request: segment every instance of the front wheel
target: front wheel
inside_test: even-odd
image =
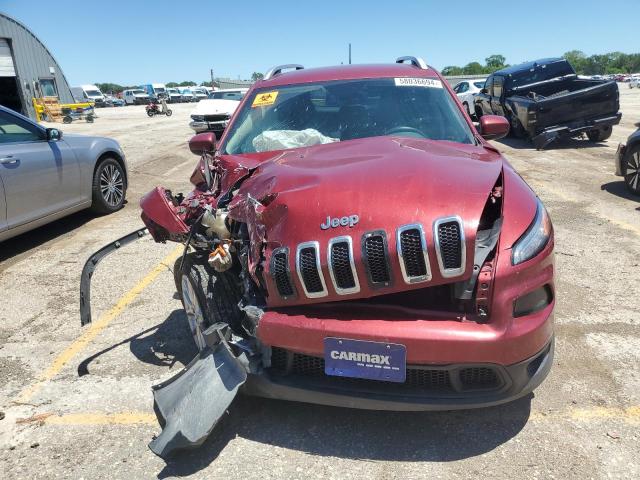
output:
[[[172,110],[171,109],[167,109],[166,114],[169,118],[172,114]]]
[[[635,195],[640,195],[640,145],[636,145],[626,152],[622,164],[622,172],[625,184],[628,190]]]
[[[153,117],[154,115],[154,114],[153,110],[149,109],[147,109],[146,112],[149,117]]]
[[[204,348],[204,337],[202,333],[212,324],[220,322],[228,324],[236,331],[240,331],[242,313],[238,305],[241,298],[241,292],[235,275],[229,271],[225,272],[216,272],[207,264],[206,257],[191,253],[184,256],[184,262],[181,257],[174,263],[174,279],[177,291],[184,307],[190,329],[196,345],[200,350]]]
[[[98,213],[105,214],[114,212],[122,208],[125,200],[126,188],[126,184],[124,170],[118,161],[112,158],[104,158],[95,169],[92,186],[92,210]]]
[[[611,136],[612,132],[612,126],[608,126],[600,129],[591,130],[587,132],[587,136],[590,141],[595,142],[601,142],[607,139]]]

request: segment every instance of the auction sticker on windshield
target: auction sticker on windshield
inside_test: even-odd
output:
[[[279,92],[277,91],[273,91],[271,92],[266,92],[257,94],[254,100],[253,99],[252,107],[256,107],[273,105],[275,102]]]
[[[395,86],[413,86],[432,88],[443,88],[440,80],[427,78],[420,78],[405,77],[401,78],[395,78]]]

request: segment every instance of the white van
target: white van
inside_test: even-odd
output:
[[[133,105],[148,104],[150,100],[150,96],[142,89],[138,88],[139,89],[134,89],[124,90],[121,97],[125,100],[125,105]]]
[[[95,103],[96,107],[102,107],[106,106],[105,102],[105,98],[103,94],[100,90],[96,85],[86,84],[88,85],[82,85],[78,87],[74,87],[71,89],[73,97],[79,102],[83,102],[90,101]]]

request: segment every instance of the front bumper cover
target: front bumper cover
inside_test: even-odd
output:
[[[505,380],[501,389],[487,392],[471,391],[454,395],[410,395],[394,390],[395,383],[376,382],[387,387],[385,392],[380,391],[373,393],[371,389],[343,388],[331,385],[332,376],[322,380],[301,378],[283,379],[270,375],[268,371],[258,374],[250,374],[246,383],[241,391],[247,394],[261,397],[341,407],[375,410],[406,411],[430,411],[481,408],[510,402],[529,394],[546,378],[552,366],[554,353],[554,337],[551,338],[543,349],[530,358],[509,366],[497,366]]]

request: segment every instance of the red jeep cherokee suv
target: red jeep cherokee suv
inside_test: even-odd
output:
[[[176,282],[200,355],[183,373],[155,388],[156,410],[165,428],[151,448],[161,455],[181,446],[197,444],[210,430],[194,433],[181,412],[208,419],[211,428],[242,384],[245,392],[266,397],[366,409],[427,410],[481,407],[511,401],[532,391],[549,373],[553,354],[554,265],[552,224],[542,203],[496,148],[485,141],[507,135],[509,125],[503,117],[484,116],[476,128],[441,75],[416,57],[401,57],[395,64],[345,66],[311,69],[291,64],[273,69],[247,93],[217,146],[211,133],[196,135],[189,146],[203,157],[190,179],[196,188],[184,198],[159,187],[142,198],[143,220],[156,241],[179,241],[190,247],[175,265]]]

